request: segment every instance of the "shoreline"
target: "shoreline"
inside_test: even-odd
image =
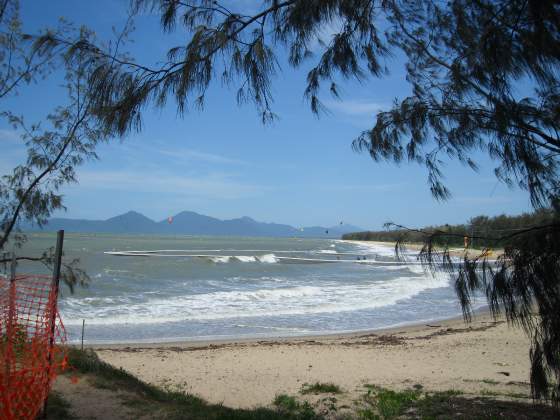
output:
[[[149,339],[145,341],[105,342],[84,342],[84,347],[96,350],[131,348],[141,349],[178,347],[191,348],[198,348],[212,346],[224,346],[240,344],[265,344],[270,342],[281,343],[314,340],[334,340],[354,338],[365,335],[380,334],[394,334],[405,329],[409,331],[415,331],[434,324],[442,326],[453,325],[461,321],[467,328],[468,326],[461,314],[448,317],[417,320],[384,327],[363,329],[354,331],[295,335],[278,335],[241,337],[205,338],[188,337],[184,339],[156,341]],[[473,310],[473,316],[491,316],[488,306],[484,305]],[[77,348],[80,342],[73,342],[68,344]]]
[[[455,247],[449,249],[449,254],[453,257],[458,257],[462,258],[466,256],[470,258],[477,257],[484,253],[484,249]],[[341,239],[340,241],[347,243],[351,243],[362,246],[375,245],[391,248],[393,251],[395,247],[395,242],[374,241],[360,240],[347,240]],[[423,244],[419,243],[403,243],[404,248],[413,251],[421,251]],[[503,249],[497,249],[491,250],[488,256],[498,257],[503,254]],[[441,247],[435,247],[436,249],[441,249]]]

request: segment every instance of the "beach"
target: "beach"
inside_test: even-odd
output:
[[[278,394],[298,395],[304,384],[319,383],[334,383],[344,391],[339,399],[351,401],[358,399],[364,392],[365,385],[374,385],[394,389],[411,388],[417,384],[430,391],[456,390],[477,395],[485,392],[506,395],[529,395],[529,341],[521,330],[509,327],[503,320],[494,321],[488,313],[482,312],[475,316],[471,324],[466,325],[462,319],[456,319],[370,332],[328,336],[259,340],[251,340],[100,346],[94,348],[101,359],[117,367],[122,368],[148,383],[197,395],[212,403],[222,403],[227,406],[248,408],[258,406],[269,406]]]
[[[485,250],[471,247],[467,248],[456,247],[448,249],[449,255],[453,257],[462,258],[466,256],[469,258],[474,258],[478,257],[484,253],[490,259],[498,257],[503,254],[503,249],[499,248],[500,249]],[[396,244],[392,242],[372,241],[358,240],[344,240],[345,243],[368,247],[376,246],[394,250]],[[423,247],[422,243],[405,243],[403,245],[403,249],[412,253],[412,259],[414,259],[415,253],[419,254]],[[442,248],[435,246],[434,251],[442,251]]]
[[[477,298],[477,309],[471,323],[467,324],[458,314],[459,309],[450,279],[445,276],[429,277],[413,265],[395,265],[391,244],[355,241],[318,242],[312,252],[307,242],[301,243],[312,258],[322,258],[335,252],[364,252],[388,266],[354,264],[316,264],[303,266],[250,262],[207,263],[189,262],[190,267],[201,267],[213,273],[217,270],[282,270],[277,273],[269,272],[266,278],[255,277],[255,290],[240,293],[204,293],[210,303],[199,310],[211,315],[220,315],[222,324],[246,329],[251,321],[264,329],[254,336],[243,334],[223,337],[201,336],[173,340],[171,334],[162,334],[160,340],[157,332],[165,323],[150,324],[135,317],[127,324],[118,325],[112,337],[103,332],[114,328],[107,310],[107,321],[95,327],[95,320],[86,321],[86,348],[94,350],[100,360],[162,390],[199,397],[214,409],[254,409],[261,407],[277,411],[279,395],[307,404],[327,419],[360,417],[360,412],[372,406],[364,403],[372,391],[381,390],[422,392],[424,396],[442,394],[455,414],[465,404],[483,399],[482,411],[494,407],[496,399],[513,404],[507,407],[508,412],[516,412],[518,403],[530,403],[529,362],[529,340],[522,330],[509,326],[504,319],[494,319],[487,309],[481,308],[486,300]],[[129,401],[139,401],[146,396],[133,390],[136,385],[116,385],[87,373],[78,384],[73,384],[67,374],[60,377],[55,386],[79,418],[137,418],[142,409],[133,409]],[[325,333],[304,333],[301,324],[323,317],[316,309],[326,305],[337,317],[325,316]],[[297,308],[303,303],[306,312],[293,318],[293,329],[279,328],[268,320],[276,311],[287,314],[279,318],[283,324],[293,316],[285,307]],[[343,298],[338,304],[382,300],[382,305],[355,312],[348,306],[332,307],[332,301]],[[300,284],[292,285],[281,273],[286,269],[296,267],[305,274]],[[184,306],[200,299],[196,294],[166,310],[184,314]],[[134,336],[125,335],[130,328],[153,331],[144,339],[134,342]],[[336,387],[336,393],[304,391],[315,385]],[[329,275],[335,269],[337,283],[321,284],[318,279]],[[160,402],[144,418],[157,418],[165,405]],[[149,302],[165,307],[169,300],[148,301],[133,309],[145,311]],[[205,328],[212,326],[215,321],[210,315],[197,321]],[[331,332],[331,324],[351,327],[347,333]],[[87,341],[93,330],[100,337],[110,337],[106,342]],[[231,309],[225,309],[226,297],[233,300],[235,318],[230,318]],[[255,321],[245,315],[250,309],[263,312]],[[358,276],[349,290],[344,278]],[[121,267],[115,280],[123,281],[125,267]],[[187,318],[187,323],[178,324],[177,330],[187,328],[193,321]],[[175,263],[180,270],[187,263],[179,258]],[[136,259],[126,261],[139,262],[138,270],[145,266],[144,260]],[[235,287],[245,287],[247,276],[242,284],[235,278]],[[270,281],[273,275],[282,280],[273,285]],[[411,247],[407,258],[412,259],[416,248]],[[293,250],[294,243],[290,241],[284,247]],[[322,287],[308,287],[310,281]],[[339,296],[338,290],[352,291]],[[449,400],[448,396],[458,396],[459,400]],[[522,407],[530,413],[530,405]],[[171,303],[176,298],[170,293]]]

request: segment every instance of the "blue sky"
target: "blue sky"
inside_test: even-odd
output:
[[[384,222],[391,221],[410,226],[463,222],[476,215],[516,214],[530,209],[527,192],[509,188],[497,182],[493,174],[494,164],[482,155],[479,160],[481,168],[479,174],[452,161],[445,166],[446,181],[454,196],[449,202],[439,203],[431,197],[424,168],[415,164],[374,163],[367,155],[352,152],[351,142],[361,131],[372,126],[376,111],[388,108],[395,98],[403,98],[409,93],[402,60],[388,61],[392,73],[381,80],[370,80],[364,83],[349,81],[341,83],[342,101],[335,101],[326,94],[323,99],[331,112],[317,119],[303,98],[307,65],[297,72],[282,63],[283,70],[274,81],[274,110],[279,118],[274,124],[263,126],[253,105],[237,106],[234,91],[215,83],[208,93],[205,108],[179,117],[172,101],[163,109],[146,109],[142,132],[132,134],[122,141],[115,139],[98,149],[100,160],[87,163],[78,170],[79,184],[63,188],[67,211],[56,215],[74,218],[104,219],[130,210],[136,210],[158,221],[183,210],[190,210],[221,218],[232,218],[246,215],[262,221],[286,223],[296,226],[333,225],[342,221],[366,228],[379,229]],[[126,1],[69,2],[64,1],[35,2],[23,1],[22,10],[27,29],[53,24],[60,15],[95,28],[101,38],[108,36],[112,26],[121,27],[125,20]],[[155,16],[144,15],[138,18],[130,49],[139,62],[152,62],[163,56],[168,47],[181,41],[180,35],[162,35]],[[38,121],[65,98],[54,77],[9,100],[10,108],[25,115],[28,121]],[[0,129],[0,173],[5,173],[24,158],[23,148],[16,134],[5,123]],[[243,0],[244,4],[251,8],[251,1]]]

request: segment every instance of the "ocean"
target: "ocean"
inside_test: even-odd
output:
[[[459,315],[461,311],[449,276],[445,273],[427,274],[418,263],[406,264],[396,260],[392,246],[364,245],[328,239],[266,238],[89,234],[67,234],[64,242],[65,258],[80,258],[82,266],[92,279],[88,288],[77,287],[73,295],[64,286],[61,291],[60,312],[71,342],[79,342],[83,320],[85,320],[85,343],[168,342],[186,340],[280,337],[338,333],[367,330],[435,320]],[[55,234],[30,234],[29,241],[19,254],[38,255],[55,242]],[[36,264],[26,263],[18,266],[18,272],[48,272]]]

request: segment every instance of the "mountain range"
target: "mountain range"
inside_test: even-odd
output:
[[[171,222],[167,219],[157,222],[135,211],[130,211],[126,213],[104,220],[96,220],[53,218],[42,228],[30,225],[22,226],[23,230],[32,231],[54,231],[62,229],[68,232],[89,233],[147,234],[192,235],[254,236],[295,237],[338,238],[347,233],[365,230],[359,227],[346,224],[330,227],[317,226],[298,228],[283,224],[259,222],[249,217],[245,217],[223,220],[189,211],[184,211],[172,217]]]

